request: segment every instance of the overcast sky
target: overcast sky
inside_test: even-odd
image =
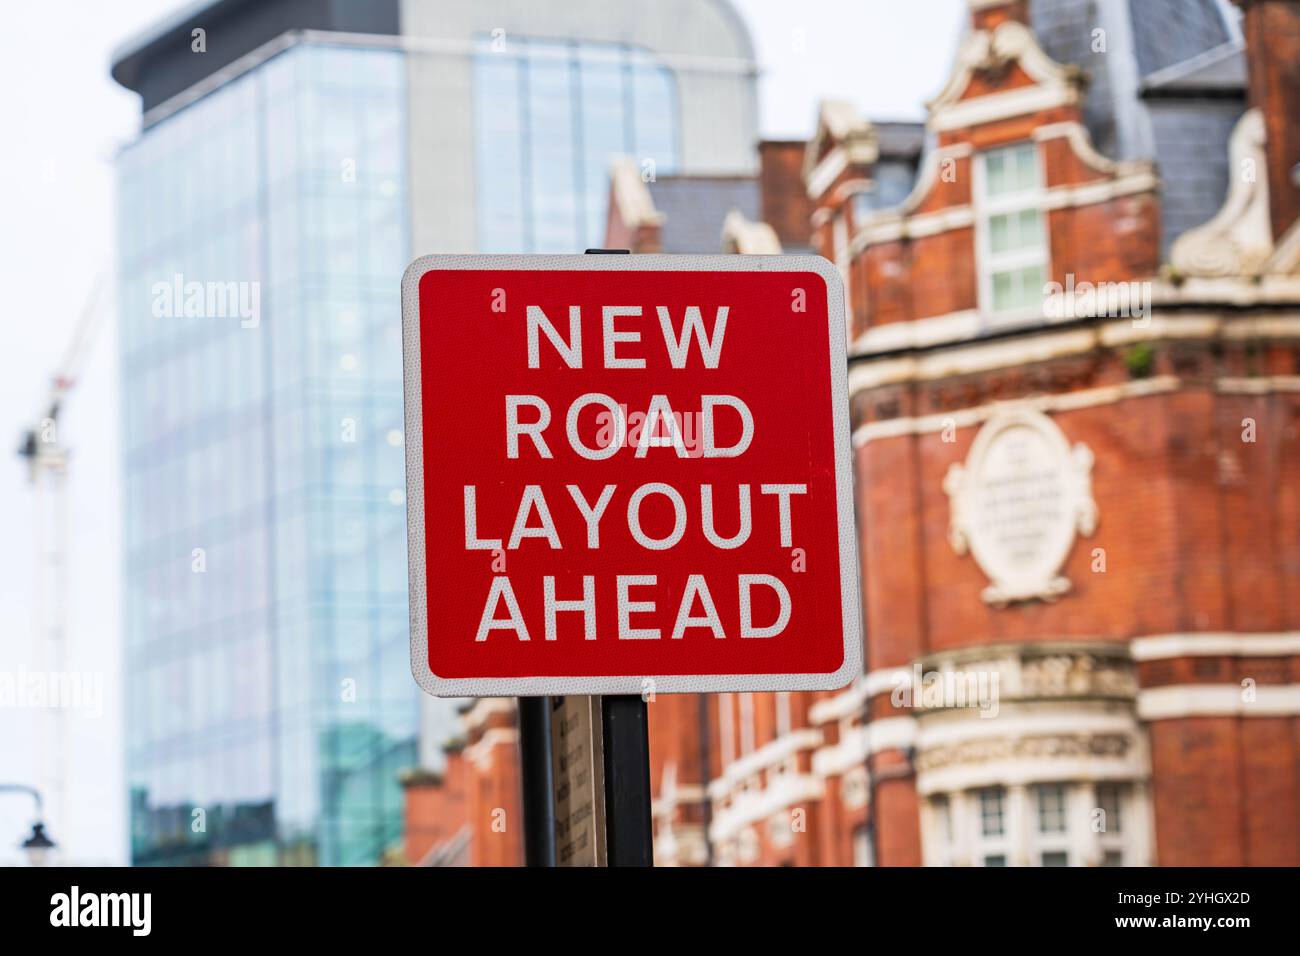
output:
[[[139,101],[107,76],[112,47],[187,3],[170,0],[71,0],[5,4],[6,26],[0,37],[0,121],[5,145],[0,151],[0,281],[6,336],[0,351],[0,449],[11,449],[34,417],[96,273],[110,273],[113,256],[113,156],[138,131]],[[103,329],[78,389],[67,406],[60,437],[73,452],[70,483],[71,587],[69,669],[104,673],[108,704],[102,719],[70,716],[72,816],[54,836],[80,862],[126,862],[126,803],[122,765],[120,675],[120,492],[117,438],[116,333],[111,325]],[[760,92],[764,136],[805,137],[810,134],[820,98],[849,99],[873,119],[922,118],[922,103],[939,91],[947,74],[964,15],[965,0],[734,0],[752,29],[762,71]],[[32,666],[32,498],[22,463],[6,450],[0,466],[0,672]],[[30,780],[32,712],[0,709],[0,784]],[[0,864],[13,859],[32,814],[17,796],[0,794]]]

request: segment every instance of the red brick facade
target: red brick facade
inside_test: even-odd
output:
[[[872,124],[827,109],[801,163],[811,245],[847,275],[850,381],[866,655],[864,675],[844,692],[661,697],[650,703],[657,863],[693,865],[1300,865],[1300,230],[1295,182],[1300,4],[1273,0],[1244,3],[1253,106],[1232,138],[1233,159],[1259,160],[1266,175],[1233,179],[1223,214],[1180,237],[1162,262],[1160,175],[1150,162],[1114,162],[1093,150],[1082,113],[1085,77],[1048,59],[1026,21],[1027,3],[972,0],[972,27],[926,122],[935,142],[902,205],[875,209],[854,198],[871,191],[879,144]],[[611,204],[610,243],[653,249],[653,221],[621,222],[617,198]],[[503,740],[494,795],[468,809],[477,845],[484,812],[514,782]],[[783,242],[793,235],[789,209],[762,208]]]

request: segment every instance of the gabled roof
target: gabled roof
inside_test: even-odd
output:
[[[803,177],[807,182],[813,171],[827,154],[837,146],[844,146],[849,154],[848,159],[850,163],[873,163],[877,154],[877,143],[875,130],[871,123],[862,117],[852,103],[839,100],[823,100],[819,106],[816,130],[806,147],[803,165]]]
[[[949,79],[938,95],[927,104],[929,128],[938,131],[956,129],[1019,113],[1032,113],[1055,106],[1080,104],[1087,82],[1083,72],[1077,65],[1057,62],[1046,53],[1032,30],[1018,21],[1008,20],[989,30],[972,31],[961,43]],[[1002,71],[1012,66],[1019,67],[1031,85],[979,96],[967,95],[978,74],[987,71]]]

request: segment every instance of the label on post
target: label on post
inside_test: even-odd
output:
[[[811,256],[432,256],[415,260],[402,279],[412,671],[421,688],[441,696],[579,695],[835,689],[861,673],[861,653],[848,408],[843,292],[838,271],[826,260]]]
[[[600,697],[574,695],[552,698],[551,730],[555,812],[556,866],[606,866],[605,838],[603,743]]]

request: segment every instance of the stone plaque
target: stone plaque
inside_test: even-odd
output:
[[[603,744],[600,696],[571,695],[552,698],[552,716],[551,727],[556,829],[556,865],[561,867],[606,866],[605,840]]]
[[[952,464],[943,482],[952,507],[948,539],[959,556],[969,552],[992,583],[981,593],[985,602],[998,606],[1031,599],[1052,600],[1069,590],[1070,582],[1059,573],[1078,534],[1092,535],[1097,523],[1097,508],[1091,494],[1092,453],[1083,443],[1071,446],[1056,422],[1036,410],[1019,408],[997,412],[977,434],[965,464]]]

